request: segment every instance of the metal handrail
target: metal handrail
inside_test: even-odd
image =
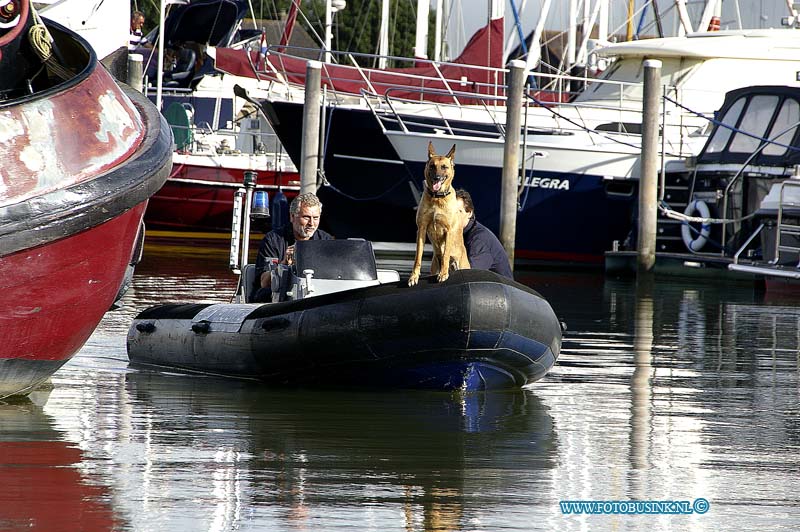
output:
[[[800,232],[800,225],[790,224],[784,224],[782,221],[783,217],[784,197],[784,192],[787,187],[792,188],[800,188],[800,183],[794,181],[786,180],[780,184],[780,188],[778,210],[776,226],[776,239],[774,257],[772,263],[779,264],[780,254],[781,251],[791,251],[800,252],[800,247],[794,246],[785,246],[781,244],[781,240],[783,233],[783,227],[794,228],[795,233]]]
[[[745,168],[749,166],[752,160],[768,146],[776,142],[774,141],[788,132],[800,126],[800,121],[785,128],[768,139],[764,139],[758,147],[744,162],[725,188],[722,199],[723,203],[722,218],[727,218],[728,197],[734,183],[743,175]],[[722,223],[722,238],[723,248],[722,252],[724,255],[724,244],[726,240],[727,224]],[[742,131],[746,135],[753,136],[752,134]],[[737,128],[733,128],[735,132],[741,131]]]
[[[740,255],[748,248],[751,242],[761,233],[765,226],[762,222],[757,229],[745,242],[733,256],[733,264],[738,264]]]

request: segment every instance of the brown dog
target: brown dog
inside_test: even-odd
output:
[[[463,239],[463,228],[460,223],[455,192],[452,186],[454,175],[454,164],[455,144],[446,156],[436,155],[432,143],[428,145],[428,160],[425,167],[425,189],[416,215],[417,231],[415,262],[408,283],[409,287],[418,284],[426,235],[431,242],[433,249],[433,257],[431,265],[431,274],[437,274],[437,281],[442,282],[448,279],[451,265],[458,269],[469,269],[470,267]]]

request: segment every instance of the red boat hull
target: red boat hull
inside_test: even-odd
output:
[[[172,141],[169,126],[153,105],[142,94],[120,87],[99,64],[90,46],[77,35],[54,23],[48,23],[48,29],[61,51],[66,73],[12,97],[0,101],[0,200],[0,397],[27,394],[68,360],[84,344],[104,314],[118,298],[137,258],[134,253],[147,200],[165,183],[171,163]]]
[[[176,160],[171,174],[164,186],[151,198],[145,217],[148,228],[173,229],[191,231],[221,231],[229,233],[231,228],[234,191],[243,186],[244,173],[245,169],[182,163]],[[261,171],[255,170],[258,176],[257,190],[268,190],[271,199],[280,187],[290,200],[296,195],[299,187],[299,174],[295,172],[282,172],[270,170]],[[207,159],[201,156],[196,159]]]
[[[72,357],[85,343],[115,299],[130,261],[145,207],[144,202],[124,214],[103,224],[55,242],[18,252],[0,259],[0,329],[4,332],[0,352],[0,396],[25,393],[47,378]]]

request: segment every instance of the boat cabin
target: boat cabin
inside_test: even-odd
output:
[[[697,268],[716,266],[728,269],[729,264],[765,262],[798,262],[800,227],[800,163],[800,87],[778,86],[751,86],[730,91],[715,118],[710,136],[696,158],[667,164],[656,236],[656,263],[677,262]],[[626,249],[635,249],[635,234],[638,224],[634,224]],[[607,269],[615,270],[614,261],[607,253]]]

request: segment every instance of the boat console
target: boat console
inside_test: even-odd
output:
[[[273,289],[273,302],[299,299],[392,282],[400,281],[399,272],[392,270],[378,270],[371,242],[361,239],[348,239],[346,240],[317,240],[301,241],[296,243],[296,263],[291,266],[279,264],[275,261],[270,263],[271,285]]]
[[[271,277],[272,303],[304,299],[310,297],[400,281],[398,271],[378,269],[372,243],[363,239],[344,239],[339,240],[318,240],[298,241],[295,245],[295,261],[293,265],[280,264],[278,258],[268,259],[267,266]],[[246,171],[243,186],[234,195],[230,258],[230,269],[240,275],[239,284],[232,302],[239,303],[252,302],[256,285],[255,267],[249,260],[250,220],[265,214],[253,211],[256,176],[255,172]]]

